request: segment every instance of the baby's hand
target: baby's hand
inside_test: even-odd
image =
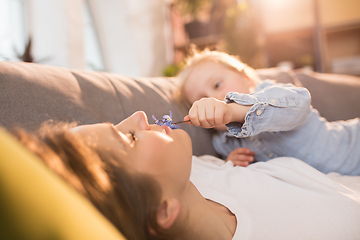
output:
[[[238,148],[234,150],[227,156],[226,162],[228,161],[232,161],[235,166],[241,166],[245,167],[249,165],[249,163],[254,161],[255,152],[251,152],[250,149],[246,148]]]
[[[232,107],[228,104],[223,101],[218,100],[214,98],[202,98],[201,100],[195,101],[189,111],[189,115],[185,116],[184,120],[190,120],[192,125],[199,126],[206,128],[211,128],[225,124],[231,122],[233,115]]]

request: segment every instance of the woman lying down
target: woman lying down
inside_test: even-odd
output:
[[[360,238],[360,177],[343,177],[336,175],[325,175],[299,160],[292,158],[280,158],[253,164],[248,167],[234,167],[231,161],[226,163],[212,156],[193,157],[190,136],[181,129],[172,130],[166,126],[149,125],[146,116],[143,112],[137,112],[117,125],[107,124],[84,125],[76,127],[60,124],[54,126],[44,125],[37,135],[31,135],[23,131],[18,131],[17,135],[21,142],[38,155],[49,167],[89,200],[129,239],[217,239],[272,239],[299,239],[354,240]],[[338,183],[344,179],[348,186]]]

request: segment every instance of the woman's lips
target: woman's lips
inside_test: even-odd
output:
[[[169,127],[165,125],[161,125],[161,126],[165,131],[168,136],[170,132],[171,131]]]

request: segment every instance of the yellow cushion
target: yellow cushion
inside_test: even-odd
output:
[[[12,136],[0,127],[0,239],[54,239],[58,240],[67,239],[81,240],[84,239],[89,240],[93,239],[120,240],[125,239],[117,229],[86,199],[79,194],[53,173],[34,155],[26,149]]]

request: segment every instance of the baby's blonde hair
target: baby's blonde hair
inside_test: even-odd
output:
[[[177,97],[179,101],[183,101],[187,102],[184,92],[184,85],[189,76],[191,72],[198,64],[202,62],[209,61],[221,64],[225,67],[234,71],[240,72],[246,76],[254,82],[254,86],[261,82],[261,80],[256,73],[254,69],[250,67],[241,61],[238,57],[230,55],[224,52],[217,51],[213,51],[206,49],[202,51],[198,51],[195,46],[190,46],[190,56],[186,59],[185,64],[181,72],[177,75],[178,87]],[[193,103],[186,103],[191,105]]]

